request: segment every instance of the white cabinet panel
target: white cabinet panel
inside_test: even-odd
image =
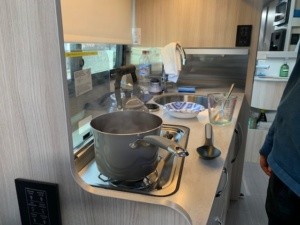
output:
[[[254,81],[252,96],[251,106],[256,108],[268,110],[277,110],[278,105],[285,87],[287,82],[287,80],[270,80],[267,78],[256,78]]]

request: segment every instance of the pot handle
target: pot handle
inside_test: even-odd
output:
[[[173,154],[174,154],[180,157],[185,157],[189,155],[188,151],[184,148],[176,143],[175,142],[163,137],[154,135],[150,135],[143,137],[143,140],[149,143],[162,148]]]

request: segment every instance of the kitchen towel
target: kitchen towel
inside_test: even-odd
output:
[[[184,63],[184,56],[180,54],[183,54],[183,50],[181,46],[178,42],[171,42],[163,48],[161,52],[162,60],[164,67],[164,71],[168,76],[168,81],[170,81],[176,83],[178,79],[180,71],[181,71],[182,63]]]

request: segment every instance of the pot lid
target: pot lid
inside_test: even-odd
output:
[[[138,109],[142,107],[144,107],[144,103],[139,99],[136,97],[132,97],[125,103],[125,107],[123,108],[128,109]]]

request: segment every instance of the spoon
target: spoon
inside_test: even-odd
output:
[[[197,148],[197,151],[200,157],[207,160],[213,159],[221,155],[221,151],[214,146],[213,147],[212,138],[213,134],[212,129],[212,125],[209,123],[208,122],[205,126],[205,138],[206,136],[205,144],[202,146]]]
[[[227,94],[223,100],[222,98],[222,104],[220,109],[219,112],[215,115],[215,119],[216,121],[220,119],[220,117],[223,118],[224,116],[224,109],[226,102],[229,98],[232,92],[235,85],[233,82]]]
[[[229,98],[235,85],[233,82],[223,102],[222,103],[222,111],[224,111],[224,106],[226,102]]]
[[[228,92],[224,102],[226,102],[229,98],[232,92],[235,85],[235,83],[232,83],[230,88]]]

